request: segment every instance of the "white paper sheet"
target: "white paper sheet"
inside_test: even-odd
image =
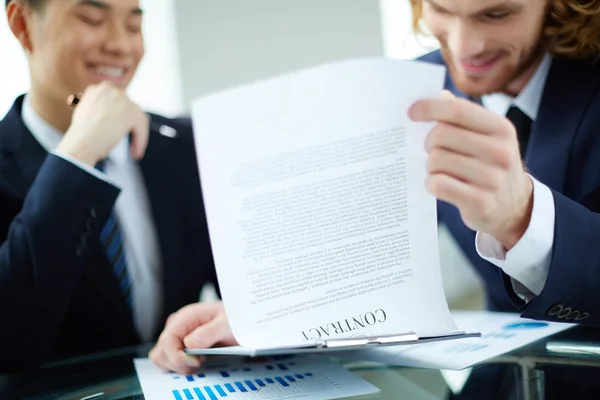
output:
[[[338,364],[332,363],[324,359],[317,360],[294,358],[279,360],[269,360],[260,362],[228,364],[202,369],[191,375],[182,375],[165,372],[159,369],[149,359],[134,359],[135,366],[146,400],[187,400],[250,399],[254,400],[265,399],[275,400],[296,398],[331,399],[376,393],[380,390],[360,377],[350,372]]]
[[[417,345],[385,347],[357,352],[348,356],[396,365],[448,370],[461,370],[507,353],[546,337],[573,327],[573,324],[539,321],[522,318],[517,314],[505,313],[496,313],[484,311],[453,311],[452,314],[459,329],[481,332],[482,336],[478,338],[468,338],[455,341],[436,342]]]
[[[414,332],[420,335],[439,335],[455,330],[444,295],[439,264],[435,198],[425,190],[426,175],[424,141],[431,124],[413,123],[406,117],[409,106],[418,99],[439,96],[445,75],[443,67],[417,62],[369,59],[340,62],[322,66],[199,99],[192,104],[195,138],[207,217],[220,286],[233,333],[241,345],[259,349],[302,343],[307,340]]]

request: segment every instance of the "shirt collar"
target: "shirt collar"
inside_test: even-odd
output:
[[[63,137],[63,133],[59,130],[44,120],[40,115],[36,113],[32,106],[28,95],[26,95],[22,107],[22,116],[23,122],[27,128],[42,147],[49,153],[55,151]],[[129,157],[129,142],[126,136],[113,149],[106,159],[110,162],[118,165],[126,162]]]
[[[525,87],[516,98],[507,95],[503,93],[495,93],[482,96],[482,102],[485,107],[491,111],[500,115],[506,115],[509,108],[513,105],[517,107],[533,121],[537,118],[543,91],[551,64],[551,56],[546,53],[536,71]]]

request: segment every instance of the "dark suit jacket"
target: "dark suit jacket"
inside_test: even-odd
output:
[[[30,368],[43,361],[140,343],[140,339],[133,325],[131,312],[125,303],[99,242],[99,233],[115,203],[119,190],[59,157],[47,153],[24,126],[21,115],[23,97],[19,97],[0,125],[0,314],[2,322],[0,330],[0,372]],[[197,301],[202,287],[207,282],[217,283],[204,212],[191,126],[189,122],[172,120],[152,115],[153,122],[174,127],[179,135],[173,139],[151,131],[147,153],[140,163],[159,240],[163,267],[164,303],[160,329],[168,315],[183,306]]]
[[[600,208],[600,64],[588,60],[554,59],[552,63],[543,93],[538,115],[532,126],[531,136],[525,156],[525,163],[531,175],[551,189],[554,200],[556,215],[550,271],[542,293],[528,304],[524,304],[515,294],[509,279],[499,268],[477,256],[474,243],[475,233],[464,225],[456,208],[444,202],[438,202],[439,219],[446,224],[482,277],[488,293],[489,307],[494,310],[521,311],[524,317],[554,321],[559,321],[576,322],[600,328]],[[438,51],[423,56],[420,60],[443,65],[443,59]],[[445,87],[461,97],[467,97],[457,90],[448,75]]]

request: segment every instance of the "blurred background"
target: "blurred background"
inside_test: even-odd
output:
[[[145,14],[143,27],[146,43],[146,56],[129,90],[131,98],[146,110],[169,116],[186,114],[194,98],[230,87],[331,61],[358,57],[383,56],[395,59],[411,59],[437,48],[437,43],[429,37],[415,37],[411,31],[411,12],[408,0],[254,0],[250,1],[228,0],[140,0]],[[452,308],[479,309],[483,307],[481,284],[471,269],[469,262],[457,248],[443,225],[440,229],[440,255],[446,295]],[[0,20],[0,47],[5,61],[0,62],[0,117],[4,116],[18,95],[28,90],[28,71],[25,57],[19,45],[10,32],[4,14]]]

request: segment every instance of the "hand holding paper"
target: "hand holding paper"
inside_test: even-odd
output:
[[[443,97],[419,101],[411,107],[409,114],[414,121],[436,122],[425,143],[428,153],[427,163],[429,174],[426,187],[438,198],[454,205],[460,210],[463,220],[472,230],[485,232],[499,240],[508,251],[521,239],[529,224],[533,202],[533,184],[523,168],[515,128],[506,118],[496,115],[482,106],[468,100],[456,98],[449,92],[444,92]]]
[[[166,325],[156,345],[149,353],[149,358],[159,367],[165,370],[174,371],[181,373],[190,373],[202,365],[203,358],[189,355],[184,352],[184,347],[201,348],[207,348],[216,345],[229,346],[238,344],[232,334],[222,302],[214,303],[199,303],[186,306],[170,316],[167,320]]]

